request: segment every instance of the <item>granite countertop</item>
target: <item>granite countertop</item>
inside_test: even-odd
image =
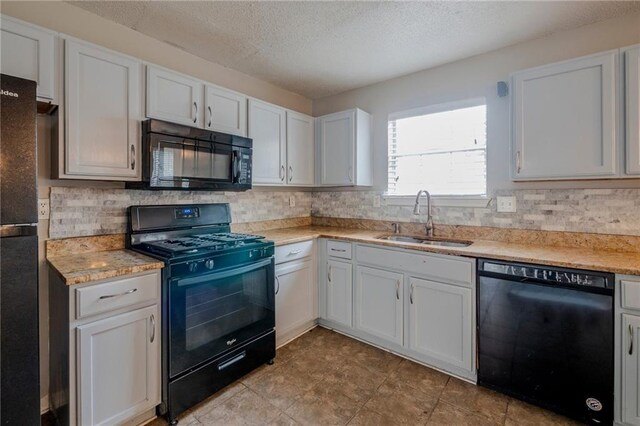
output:
[[[46,258],[53,269],[62,279],[65,284],[69,285],[80,284],[98,280],[111,278],[150,270],[164,268],[164,262],[126,249],[107,250],[61,255]]]
[[[600,250],[549,245],[519,244],[496,241],[474,239],[473,244],[467,247],[440,247],[409,243],[397,242],[377,239],[376,237],[390,234],[383,231],[322,226],[304,226],[291,228],[267,230],[258,232],[277,245],[281,245],[319,238],[331,238],[398,248],[412,249],[427,252],[481,258],[486,258],[573,268],[633,275],[640,275],[640,252],[635,252]]]

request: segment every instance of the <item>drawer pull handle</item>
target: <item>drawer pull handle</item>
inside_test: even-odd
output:
[[[339,252],[346,252],[346,249],[341,249],[331,248],[332,251]]]
[[[151,328],[152,326],[152,331],[150,339],[150,343],[153,343],[155,339],[156,329],[155,316],[152,314],[150,318]]]
[[[300,254],[303,251],[300,249],[298,250],[293,250],[288,253],[289,256]]]
[[[246,357],[246,351],[243,351],[243,352],[228,360],[218,365],[218,370],[221,371],[236,363],[240,361]]]
[[[630,355],[634,354],[633,353],[633,349],[634,341],[633,343],[634,335],[633,328],[631,324],[629,324],[628,328],[630,341],[628,353]]]
[[[100,300],[112,298],[126,295],[131,294],[137,291],[137,288],[135,288],[121,293],[108,295],[104,295],[99,297]]]

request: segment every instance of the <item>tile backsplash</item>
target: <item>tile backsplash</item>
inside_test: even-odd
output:
[[[453,207],[433,207],[433,221],[438,224],[517,228],[539,230],[634,235],[640,235],[640,189],[555,189],[551,190],[527,190],[497,191],[487,208]],[[314,192],[312,207],[312,216],[385,220],[393,220],[403,222],[426,222],[425,215],[413,216],[413,205],[388,205],[383,198],[382,207],[373,207],[374,195],[382,195],[379,191],[361,191],[357,192]],[[517,213],[497,213],[495,198],[499,195],[515,196],[517,201]]]
[[[149,191],[116,189],[52,187],[50,197],[51,207],[49,237],[54,238],[121,233],[126,232],[126,208],[131,205],[150,204],[203,203],[227,202],[231,204],[234,224],[278,219],[315,216],[341,218],[357,218],[406,222],[420,222],[425,220],[425,216],[413,216],[413,205],[390,205],[383,200],[382,207],[373,207],[374,195],[380,195],[380,191],[342,191],[320,192],[254,190],[240,193],[232,192],[201,192]],[[498,191],[496,195],[511,195],[517,198],[517,213],[497,213],[494,196],[487,208],[454,207],[434,207],[433,211],[435,224],[460,225],[628,235],[640,235],[640,189],[556,189],[552,190],[528,190]],[[295,207],[289,207],[290,196],[295,197]]]
[[[50,213],[49,238],[62,238],[93,235],[125,233],[127,225],[126,208],[130,205],[196,203],[218,203],[227,202],[231,204],[232,218],[233,223],[241,223],[285,218],[310,217],[312,192],[255,190],[244,192],[196,192],[127,190],[123,189],[52,187],[50,194]],[[295,207],[288,206],[292,195],[295,199]]]

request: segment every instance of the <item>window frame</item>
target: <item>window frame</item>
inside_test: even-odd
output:
[[[485,113],[488,117],[488,106],[486,97],[474,97],[423,106],[391,113],[387,116],[387,128],[389,122],[396,120],[418,116],[444,112],[484,105],[486,109]],[[488,173],[488,161],[489,145],[487,137],[487,142],[485,146],[486,170],[485,176],[486,180],[485,184],[486,192],[485,196],[475,195],[433,195],[432,198],[434,206],[471,207],[487,207],[492,199],[489,196]],[[389,159],[389,140],[387,131],[387,149],[386,186],[382,197],[387,205],[398,205],[402,206],[413,205],[415,201],[415,195],[397,195],[388,193]],[[487,135],[488,133],[488,118],[487,120]]]

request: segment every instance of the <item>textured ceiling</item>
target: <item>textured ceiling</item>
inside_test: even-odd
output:
[[[312,99],[323,97],[446,63],[559,31],[573,28],[640,9],[639,1],[495,2],[409,2],[301,1],[297,2],[189,1],[80,1],[72,4],[206,59],[270,82]]]

